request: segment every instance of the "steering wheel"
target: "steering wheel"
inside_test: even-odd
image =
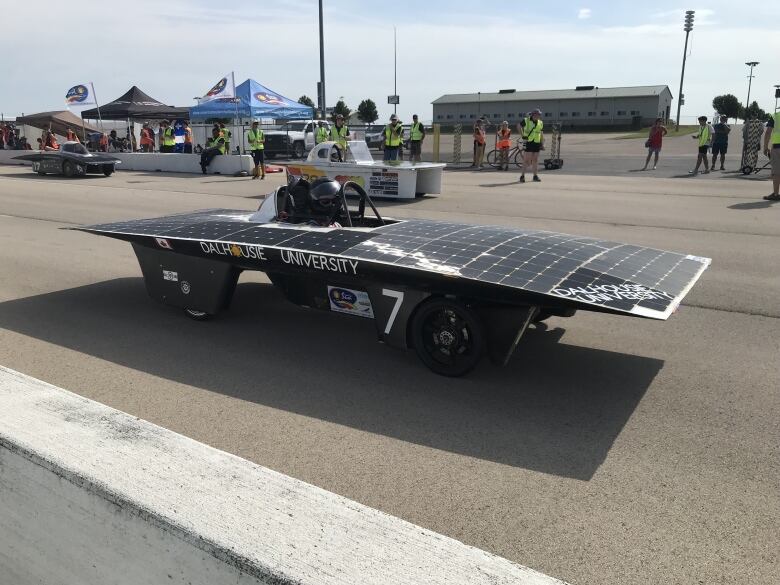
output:
[[[385,225],[385,223],[366,191],[357,183],[353,181],[346,181],[340,188],[334,207],[334,211],[330,219],[332,224],[343,210],[346,223],[349,227],[353,227],[352,217],[349,211],[346,199],[346,192],[347,188],[353,189],[359,196],[358,212],[355,219],[359,221],[363,220],[365,216],[365,206],[367,201],[381,225]]]

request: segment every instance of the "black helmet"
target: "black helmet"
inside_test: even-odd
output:
[[[310,204],[312,212],[316,214],[329,214],[333,211],[339,200],[338,195],[341,187],[337,181],[326,177],[320,177],[313,181],[310,188],[309,193]]]

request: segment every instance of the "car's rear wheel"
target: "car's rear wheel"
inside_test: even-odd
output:
[[[108,177],[109,176],[114,173],[114,169],[113,165],[109,165],[107,164],[102,166],[103,174]]]
[[[447,376],[461,376],[473,369],[478,363],[485,351],[485,337],[482,324],[477,314],[463,303],[453,300],[440,298],[429,300],[419,307],[412,320],[411,325],[412,342],[418,356],[428,368],[439,374]]]
[[[73,177],[76,173],[76,165],[71,161],[64,161],[62,169],[63,169],[63,175],[67,177]]]
[[[194,320],[199,321],[204,321],[208,320],[213,316],[210,314],[205,312],[187,308],[184,311],[186,315]]]

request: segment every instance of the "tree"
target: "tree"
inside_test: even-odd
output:
[[[738,98],[731,94],[723,94],[715,97],[712,102],[712,106],[719,114],[727,116],[727,118],[736,118],[741,117],[743,109]]]
[[[768,114],[764,110],[760,108],[756,101],[753,101],[750,105],[745,112],[744,120],[752,119],[756,119],[764,121],[768,118]]]
[[[343,115],[345,120],[349,118],[351,111],[347,106],[344,101],[340,99],[335,105],[333,112],[333,119],[339,114]]]
[[[363,123],[370,124],[374,122],[379,118],[375,102],[370,99],[365,99],[358,105],[358,117]]]
[[[303,95],[298,99],[298,103],[311,107],[315,107],[315,105],[313,101],[308,96],[304,95]]]

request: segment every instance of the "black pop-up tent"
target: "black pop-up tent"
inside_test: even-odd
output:
[[[83,122],[83,120],[68,110],[61,111],[52,111],[28,115],[16,118],[16,125],[26,125],[45,130],[50,130],[59,136],[65,136],[68,128],[80,134],[84,131],[89,132],[97,132],[98,129]]]
[[[111,102],[100,106],[99,111],[95,108],[81,112],[81,118],[95,120],[99,119],[108,120],[152,120],[175,119],[189,119],[189,108],[169,106],[161,103],[143,92],[137,86],[133,86],[125,94]]]

